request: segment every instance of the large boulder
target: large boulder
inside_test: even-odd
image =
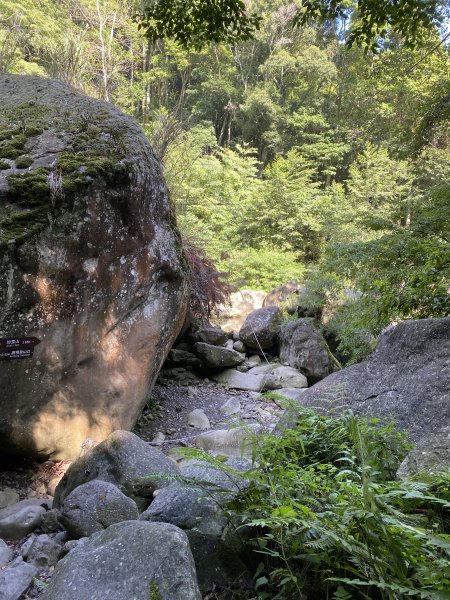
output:
[[[240,339],[248,348],[259,349],[267,349],[272,347],[277,343],[282,321],[282,312],[279,307],[273,306],[258,309],[249,314],[239,332]]]
[[[201,596],[198,588],[194,563],[186,534],[180,529],[171,524],[140,521],[127,521],[110,526],[104,531],[93,534],[85,543],[77,545],[56,567],[53,577],[41,596],[41,600],[142,600],[163,598],[173,600],[201,600]]]
[[[105,440],[71,465],[56,488],[53,504],[55,508],[60,508],[71,492],[83,484],[97,479],[112,483],[118,487],[125,495],[133,499],[141,509],[146,508],[153,496],[155,490],[169,485],[170,481],[179,475],[179,470],[173,461],[168,458],[159,450],[151,446],[132,433],[124,431],[116,431]]]
[[[6,391],[0,398],[0,451],[61,459],[78,457],[85,438],[101,441],[116,429],[131,429],[141,410],[166,355],[184,321],[187,293],[185,266],[173,212],[157,159],[138,124],[112,106],[85,96],[62,83],[32,76],[0,75],[0,259],[0,338],[35,337],[41,341],[30,358],[3,362],[0,372],[0,387]]]
[[[428,319],[403,321],[389,327],[381,333],[376,349],[366,361],[346,368],[327,377],[304,392],[301,398],[301,404],[314,410],[331,413],[351,409],[361,415],[394,420],[401,429],[409,431],[413,441],[417,441],[427,434],[437,432],[445,424],[450,422],[449,384],[450,378],[450,317],[441,319]]]
[[[321,334],[315,326],[313,319],[302,318],[294,321],[290,321],[282,325],[280,333],[280,361],[299,370],[307,377],[314,382],[322,379],[340,368],[338,361],[334,358],[329,349],[327,344]]]

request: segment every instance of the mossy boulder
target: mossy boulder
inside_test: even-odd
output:
[[[131,428],[141,410],[160,367],[184,319],[187,294],[184,260],[173,214],[159,165],[139,125],[110,105],[84,96],[64,84],[32,76],[0,75],[0,301],[0,338],[34,336],[41,340],[32,358],[1,362],[0,384],[5,392],[0,398],[0,451],[57,458],[78,457],[87,438],[100,442],[114,430]]]

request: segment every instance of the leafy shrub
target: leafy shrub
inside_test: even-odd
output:
[[[293,279],[301,279],[305,269],[304,265],[298,262],[296,257],[293,253],[270,249],[242,248],[244,249],[231,251],[229,255],[218,262],[219,267],[230,273],[230,282],[238,288],[250,288],[268,291]]]
[[[192,237],[185,237],[183,239],[183,249],[189,269],[190,281],[190,295],[189,308],[192,315],[201,319],[209,320],[212,315],[217,311],[219,306],[228,303],[231,287],[226,280],[227,274],[219,271],[203,249],[198,245]]]
[[[254,532],[253,548],[262,558],[256,576],[254,600],[372,599],[393,600],[409,597],[437,600],[450,599],[450,476],[395,481],[396,469],[410,447],[404,435],[396,432],[392,425],[382,425],[376,420],[365,420],[348,413],[334,418],[317,415],[302,409],[298,414],[296,426],[279,436],[267,435],[258,446],[255,457],[260,467],[251,471],[252,484],[234,505],[234,519],[239,517],[244,527]]]

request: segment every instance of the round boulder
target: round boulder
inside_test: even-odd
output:
[[[282,312],[279,307],[273,306],[257,309],[249,314],[240,330],[239,334],[240,340],[244,343],[246,347],[256,349],[267,349],[273,347],[277,342],[282,322]]]
[[[93,480],[78,487],[69,494],[62,504],[60,521],[73,538],[88,537],[94,533],[105,529],[111,525],[118,522],[138,519],[139,513],[136,503],[130,498],[126,496],[113,484],[99,480]]]
[[[0,170],[0,307],[0,351],[5,359],[0,372],[0,387],[9,392],[0,398],[0,451],[60,459],[79,457],[86,438],[100,442],[116,429],[130,429],[140,413],[162,363],[184,320],[187,297],[186,269],[173,212],[159,164],[139,125],[111,105],[85,96],[62,83],[35,76],[0,75],[0,159],[8,168]],[[30,345],[18,338],[35,338]],[[18,341],[6,348],[6,339]]]

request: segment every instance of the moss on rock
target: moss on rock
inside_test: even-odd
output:
[[[19,156],[15,161],[16,167],[20,169],[30,167],[33,163],[34,162],[32,158],[28,156],[24,155],[26,156]]]

